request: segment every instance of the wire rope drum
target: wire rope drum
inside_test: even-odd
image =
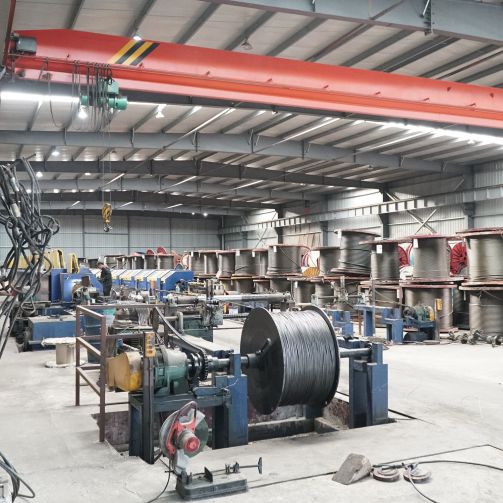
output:
[[[158,261],[158,268],[164,270],[170,270],[175,268],[175,255],[173,254],[159,254],[157,255]]]
[[[371,245],[371,257],[370,259],[371,279],[380,282],[390,282],[394,283],[399,281],[400,277],[400,261],[399,244],[402,240],[383,240],[368,241],[364,242]]]
[[[239,294],[249,294],[254,293],[254,283],[252,277],[238,277],[234,276],[232,279],[232,286],[235,291]]]
[[[340,248],[336,246],[325,246],[321,247],[315,248],[311,251],[319,251],[319,265],[320,275],[325,276],[330,275],[330,271],[339,267]]]
[[[469,296],[468,292],[461,290],[459,284],[457,284],[457,288],[453,290],[453,323],[456,327],[465,329],[469,329]]]
[[[339,245],[340,249],[339,264],[337,268],[332,268],[331,272],[339,274],[358,274],[369,277],[370,273],[370,258],[371,246],[368,241],[380,236],[378,234],[371,232],[357,230],[341,229],[336,231],[340,243]]]
[[[448,243],[449,236],[436,235],[417,235],[410,238],[413,244],[411,252],[413,264],[413,281],[449,281],[450,277],[450,247]]]
[[[218,262],[218,277],[227,278],[231,277],[234,273],[235,269],[235,257],[236,253],[235,250],[221,250],[217,252]]]
[[[435,310],[436,307],[438,326],[440,332],[449,332],[453,327],[453,293],[457,286],[455,283],[431,284],[421,284],[406,282],[408,283],[400,283],[403,293],[403,305],[413,307],[417,305],[422,305],[429,306]],[[436,298],[441,300],[441,306],[436,302]]]
[[[272,276],[268,278],[270,291],[273,293],[282,293],[290,291],[290,281],[285,277],[280,277]]]
[[[488,337],[499,337],[503,336],[503,286],[491,286],[479,287],[479,289],[463,286],[462,288],[466,290],[469,296],[469,327],[471,332],[480,331],[483,336]]]
[[[308,278],[296,277],[292,277],[287,279],[291,282],[291,289],[292,297],[297,305],[300,304],[311,304],[312,300],[312,296],[315,290],[315,286],[313,282]]]
[[[204,274],[208,276],[216,276],[218,269],[218,265],[217,250],[201,250],[199,253],[203,256],[204,260]]]
[[[466,242],[468,265],[468,281],[471,283],[486,284],[503,282],[503,228],[482,228],[474,230],[466,231],[459,234]]]
[[[297,313],[292,311],[272,313],[263,308],[254,309],[248,316],[243,327],[240,350],[242,354],[254,353],[265,347],[259,368],[249,368],[245,371],[248,377],[248,395],[253,406],[260,414],[271,414],[278,406],[289,405],[308,405],[312,407],[322,407],[327,405],[333,398],[337,389],[340,371],[340,361],[337,337],[330,321],[320,308],[313,306],[307,306]]]
[[[362,288],[367,294],[371,305],[383,306],[384,307],[395,308],[400,306],[400,288],[397,281],[397,284],[372,282],[362,282]]]
[[[190,252],[188,260],[188,267],[194,274],[196,276],[203,274],[205,274],[205,256],[202,252],[198,251]]]
[[[314,278],[311,280],[314,286],[314,304],[319,307],[330,306],[334,303],[334,295],[335,297],[333,286],[331,282],[326,280],[323,278]]]
[[[254,278],[256,279],[253,279],[255,294],[263,293],[269,293],[270,291],[270,279],[264,278]]]
[[[248,276],[252,276],[256,275],[255,255],[254,251],[250,248],[251,249],[242,248],[244,249],[235,249],[235,263],[234,274],[241,277]]]
[[[262,277],[266,275],[268,267],[268,249],[264,248],[256,248],[252,250],[252,256],[254,259],[255,268],[254,271],[254,275],[257,276]]]
[[[157,255],[153,254],[146,254],[145,257],[145,268],[148,269],[157,269]]]
[[[301,271],[302,252],[307,247],[300,245],[292,245],[278,244],[269,246],[268,251],[268,261],[267,276],[278,275],[282,276],[301,274],[302,270]]]

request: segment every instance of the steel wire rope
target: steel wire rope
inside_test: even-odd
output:
[[[334,386],[334,381],[338,378],[339,364],[337,351],[332,334],[325,320],[315,311],[305,310],[298,312],[273,313],[272,317],[277,328],[282,348],[284,371],[280,403],[282,405],[307,404],[316,406],[324,404],[331,398],[330,394]]]

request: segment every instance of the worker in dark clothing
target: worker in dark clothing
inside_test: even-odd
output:
[[[102,285],[103,289],[103,296],[109,296],[111,291],[112,285],[112,277],[110,269],[103,261],[99,261],[97,265],[100,270],[101,270],[101,274],[99,280]]]

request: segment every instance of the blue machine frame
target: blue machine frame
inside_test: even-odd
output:
[[[130,435],[129,452],[130,456],[139,456],[148,463],[153,464],[155,460],[154,453],[154,419],[156,414],[162,412],[172,412],[177,410],[187,403],[195,400],[200,408],[212,407],[214,411],[213,422],[213,448],[224,448],[248,444],[248,419],[247,376],[241,373],[241,354],[217,352],[213,356],[220,357],[225,356],[231,358],[231,369],[227,375],[213,375],[212,386],[195,387],[191,392],[180,394],[169,395],[161,393],[154,394],[153,386],[143,386],[143,392],[129,393],[129,415]],[[144,371],[149,365],[145,365],[145,361],[150,359],[144,359]],[[154,365],[150,362],[150,368]],[[144,372],[144,383],[146,379]]]

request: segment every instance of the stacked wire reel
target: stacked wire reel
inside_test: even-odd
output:
[[[458,235],[465,239],[468,259],[468,277],[461,287],[462,291],[466,292],[469,302],[469,325],[471,336],[476,336],[494,344],[501,344],[503,336],[503,228],[480,228],[462,232]]]
[[[375,233],[359,230],[344,229],[335,231],[337,246],[320,247],[312,251],[319,252],[319,262],[320,276],[311,280],[315,284],[314,303],[319,306],[330,307],[336,310],[354,312],[353,306],[357,303],[357,299],[361,282],[369,279],[370,271],[370,254],[371,246],[364,242],[379,236]]]
[[[264,348],[260,367],[247,369],[248,381],[248,395],[253,406],[260,414],[270,414],[279,406],[300,404],[318,408],[325,406],[331,401],[337,389],[340,370],[339,350],[335,332],[328,318],[320,309],[313,306],[306,306],[301,312],[292,311],[272,313],[262,308],[253,310],[247,318],[243,328],[240,348],[241,354],[255,353],[258,348]]]
[[[412,278],[400,282],[403,298],[403,305],[411,307],[426,306],[433,312],[437,326],[439,332],[451,332],[454,327],[453,319],[454,307],[454,292],[457,288],[457,282],[463,278],[451,275],[450,259],[451,251],[449,243],[450,237],[444,235],[435,234],[431,235],[417,235],[409,237],[412,243],[411,256],[411,263],[413,267]]]
[[[265,278],[270,280],[270,290],[273,292],[290,292],[291,284],[290,278],[300,278],[302,275],[302,257],[307,248],[302,245],[295,245],[277,244],[268,247],[268,264]]]
[[[403,260],[403,249],[400,245],[407,239],[377,239],[363,242],[371,246],[371,255],[370,259],[371,269],[370,281],[362,282],[362,287],[368,298],[370,304],[383,307],[392,308],[400,307],[401,301],[400,288],[399,284],[400,278],[400,267]]]
[[[264,278],[267,268],[267,250],[263,249],[242,248],[234,250],[235,254],[235,264],[234,271],[232,275],[232,284],[234,289],[239,293],[255,293],[255,280]],[[261,292],[265,293],[266,289]]]

